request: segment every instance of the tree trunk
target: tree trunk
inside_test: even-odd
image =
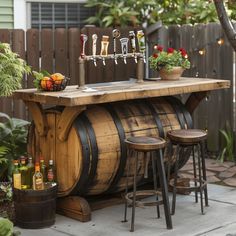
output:
[[[236,31],[226,12],[223,0],[214,0],[214,3],[217,11],[218,17],[226,35],[231,45],[236,52]]]

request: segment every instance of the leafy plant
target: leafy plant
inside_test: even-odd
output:
[[[13,224],[10,220],[2,218],[0,218],[0,236],[12,236],[13,234]]]
[[[118,0],[102,0],[98,1],[94,0],[87,0],[87,7],[97,7],[97,14],[89,18],[86,22],[91,24],[95,24],[101,27],[114,26],[132,26],[139,25],[145,27],[158,21],[161,20],[163,24],[167,25],[176,24],[188,24],[203,23],[214,22],[218,21],[218,19],[213,1],[209,0],[208,1],[204,0],[171,0],[173,1],[165,0]],[[229,15],[232,20],[236,20],[236,7],[235,0],[229,0],[226,4],[226,8]],[[121,18],[117,20],[117,14]],[[122,19],[122,24],[119,23],[120,19]],[[130,15],[126,14],[127,9]]]
[[[14,53],[11,49],[9,44],[4,43],[0,43],[0,96],[10,96],[15,90],[20,88],[22,87],[21,83],[24,73],[28,74],[29,72],[30,74],[30,68],[23,59],[19,58],[18,54]]]
[[[168,48],[167,51],[164,51],[162,46],[156,45],[154,47],[155,53],[150,57],[149,58],[150,63],[150,67],[159,71],[160,70],[164,67],[167,71],[171,71],[175,66],[179,66],[185,69],[189,69],[190,67],[190,63],[188,59],[187,53],[186,53],[185,49],[181,48],[178,50],[176,50],[172,48]]]
[[[97,24],[101,27],[116,26],[120,26],[133,25],[137,23],[137,21],[136,17],[135,17],[138,13],[134,11],[131,7],[126,4],[125,1],[115,0],[105,1],[107,0],[102,0],[98,1],[94,0],[89,0],[86,6],[89,7],[96,7],[97,9],[97,13],[95,16],[89,17],[86,21],[87,23],[92,24]]]
[[[229,125],[227,123],[226,128],[226,130],[219,130],[220,132],[223,136],[225,140],[225,146],[220,154],[218,159],[222,162],[226,161],[224,160],[235,161],[234,152],[234,138],[233,131],[231,130]]]
[[[2,197],[0,198],[0,202],[7,201],[12,201],[13,194],[12,190],[12,186],[10,182],[0,182],[0,192],[4,193],[4,197]]]
[[[7,122],[0,122],[0,158],[1,161],[0,166],[0,179],[7,171],[8,179],[11,180],[12,173],[13,167],[13,162],[12,164],[13,159],[18,159],[20,155],[25,155],[27,150],[26,148],[27,138],[28,130],[27,132],[27,127],[30,123],[27,121],[15,118],[10,118],[7,114],[1,113],[0,114],[0,118],[4,118]]]

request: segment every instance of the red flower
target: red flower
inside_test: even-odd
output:
[[[155,58],[159,57],[158,56],[157,52],[156,54],[155,52],[152,56]]]
[[[154,49],[159,51],[160,52],[164,51],[163,50],[163,47],[159,45],[156,44],[154,47]]]
[[[186,50],[182,48],[180,48],[179,51],[180,51],[182,56],[185,58],[189,57],[188,56]]]
[[[174,51],[174,49],[172,48],[168,48],[167,51],[169,53],[173,53]]]

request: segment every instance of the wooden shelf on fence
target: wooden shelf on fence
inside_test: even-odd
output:
[[[49,104],[67,106],[76,106],[96,104],[134,99],[174,95],[215,90],[230,87],[230,81],[226,80],[211,79],[205,78],[193,78],[183,77],[176,81],[166,81],[162,80],[154,81],[146,81],[143,83],[136,83],[135,80],[115,82],[91,84],[86,86],[95,90],[96,91],[89,91],[85,92],[81,89],[76,88],[79,86],[68,86],[64,91],[54,92],[46,92],[38,91],[35,89],[29,89],[19,90],[14,93],[14,97],[26,101],[38,102],[42,104]]]

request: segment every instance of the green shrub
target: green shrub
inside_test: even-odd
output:
[[[0,114],[0,118],[4,118],[5,122],[0,122],[0,180],[7,171],[8,179],[9,180],[11,180],[13,165],[12,161],[15,159],[18,159],[21,155],[25,155],[27,151],[26,145],[27,143],[27,137],[28,131],[27,127],[30,123],[27,121],[15,118],[10,118],[7,114],[1,113]]]

